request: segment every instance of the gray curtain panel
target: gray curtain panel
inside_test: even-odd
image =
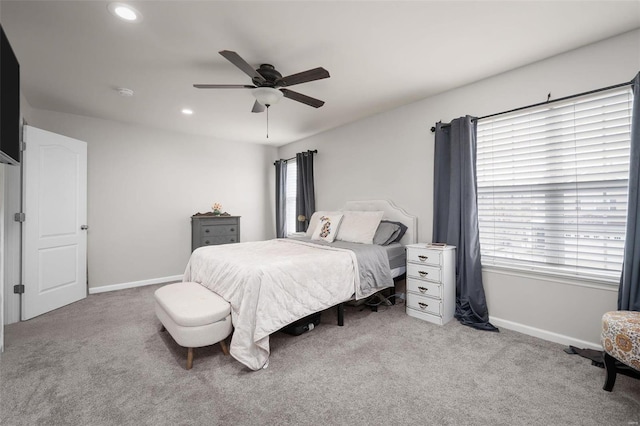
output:
[[[639,215],[640,193],[640,174],[639,170],[640,160],[640,72],[633,80],[632,87],[634,97],[632,113],[630,157],[629,192],[623,267],[619,289],[618,300],[618,310],[640,311],[640,219]]]
[[[296,154],[297,170],[296,216],[304,215],[306,219],[305,221],[300,221],[296,219],[296,231],[301,232],[306,231],[312,214],[315,212],[314,168],[313,167],[314,156],[312,151],[305,152]]]
[[[286,221],[286,202],[287,164],[286,160],[278,160],[274,163],[276,170],[276,186],[275,190],[276,204],[276,238],[284,238],[287,236]]]
[[[455,317],[463,324],[479,329],[491,331],[499,331],[490,323],[482,279],[477,204],[476,159],[476,122],[469,115],[452,121],[450,125],[436,124],[435,136],[434,197],[433,241],[456,246],[457,263],[456,270],[456,308]]]

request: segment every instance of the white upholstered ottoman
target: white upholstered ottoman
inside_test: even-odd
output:
[[[232,332],[232,324],[230,312],[230,304],[218,295],[198,283],[188,282],[182,282],[164,286],[155,291],[155,309],[157,317],[176,342],[181,346],[188,348],[186,369],[191,369],[193,364],[193,348],[207,346],[220,342],[222,350],[225,355],[229,354],[225,339]]]

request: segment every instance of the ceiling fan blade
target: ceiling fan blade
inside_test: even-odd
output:
[[[295,74],[284,77],[276,81],[276,86],[290,86],[320,79],[329,78],[330,76],[329,72],[325,69],[321,67],[305,71]]]
[[[261,104],[256,100],[253,107],[251,112],[254,113],[260,113],[265,111],[265,106]]]
[[[252,78],[258,81],[263,82],[265,81],[264,77],[260,74],[250,65],[241,57],[234,51],[223,50],[219,52],[220,54],[233,64]]]
[[[256,87],[252,85],[224,84],[194,84],[192,85],[196,88],[203,89],[226,89],[247,88],[252,89]]]
[[[317,108],[323,106],[325,102],[302,94],[297,92],[286,89],[280,89],[284,96],[288,98],[308,105]]]

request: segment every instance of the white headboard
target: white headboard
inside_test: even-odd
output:
[[[384,211],[383,219],[400,222],[407,226],[407,230],[400,242],[405,245],[410,244],[417,243],[417,217],[409,214],[403,209],[397,206],[390,201],[386,200],[365,200],[361,201],[348,201],[342,210],[361,211]]]

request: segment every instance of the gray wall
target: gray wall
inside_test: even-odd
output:
[[[588,46],[399,108],[281,147],[278,152],[279,158],[287,158],[302,150],[318,149],[315,166],[317,209],[339,209],[350,199],[389,199],[418,217],[419,241],[431,241],[433,209],[433,158],[434,138],[429,129],[439,120],[446,122],[464,115],[481,116],[544,101],[549,91],[554,99],[631,80],[640,69],[640,29],[632,32]],[[484,269],[483,273],[491,319],[497,325],[514,329],[564,344],[598,347],[602,313],[616,308],[617,288],[613,286],[565,279],[550,279],[528,274],[509,274]]]
[[[88,142],[88,271],[90,292],[101,291],[100,287],[155,281],[182,275],[190,254],[190,216],[197,212],[210,211],[213,202],[220,202],[228,213],[241,216],[241,241],[261,240],[274,237],[271,178],[276,149],[262,145],[214,140],[210,138],[174,133],[87,117],[33,109],[30,125]]]

